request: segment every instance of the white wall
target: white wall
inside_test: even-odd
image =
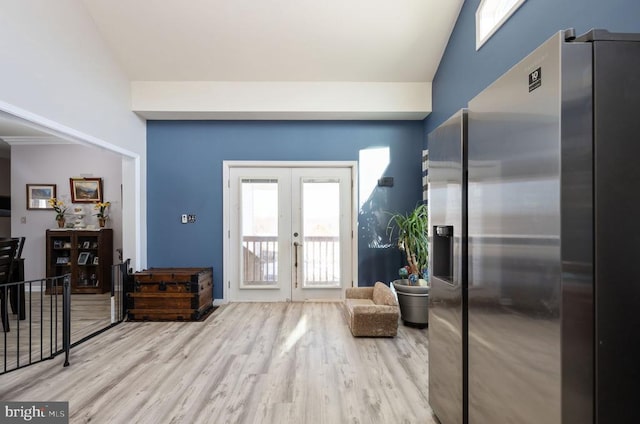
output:
[[[122,152],[135,167],[127,167],[124,194],[125,198],[136,199],[135,205],[128,205],[123,230],[128,234],[127,243],[124,247],[126,257],[132,257],[136,270],[146,265],[146,123],[130,110],[130,82],[121,70],[100,36],[91,18],[80,0],[3,0],[0,11],[0,110],[36,123],[56,135],[79,141],[102,146]]]
[[[69,177],[99,177],[103,179],[103,200],[111,202],[107,227],[114,228],[114,260],[118,260],[115,249],[122,247],[122,204],[121,200],[122,164],[120,155],[97,148],[77,145],[13,145],[11,151],[12,158],[11,179],[12,213],[11,219],[12,237],[26,237],[23,253],[25,260],[25,280],[43,279],[46,275],[45,260],[45,231],[49,228],[56,228],[55,213],[51,210],[26,210],[26,184],[57,184],[57,195],[68,207],[67,213],[71,213],[74,206],[82,206],[86,214],[84,222],[98,227],[94,209],[91,204],[71,204]]]

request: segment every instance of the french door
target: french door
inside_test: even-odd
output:
[[[352,167],[237,167],[229,168],[229,223],[227,264],[229,268],[228,278],[229,301],[298,301],[343,298],[344,290],[352,285],[352,228],[353,222]]]

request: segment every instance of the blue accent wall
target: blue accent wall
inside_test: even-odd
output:
[[[481,0],[466,0],[461,11],[433,82],[432,113],[423,121],[426,135],[461,108],[466,107],[468,101],[558,31],[574,27],[578,36],[593,28],[606,29],[612,32],[640,32],[640,0],[527,0],[495,34],[476,52],[475,47],[475,12]]]
[[[359,285],[372,285],[376,280],[389,281],[396,278],[398,268],[404,264],[397,248],[370,248],[372,232],[384,232],[375,218],[381,210],[404,211],[413,208],[422,197],[421,180],[421,153],[424,134],[422,121],[147,121],[147,193],[148,267],[191,267],[214,266],[214,298],[223,298],[222,264],[223,256],[223,195],[222,160],[307,161],[357,161],[361,149],[390,147],[390,163],[382,176],[394,176],[394,187],[377,187],[359,212],[358,237]],[[196,214],[196,224],[180,224],[181,213]]]

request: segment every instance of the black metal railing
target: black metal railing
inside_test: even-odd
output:
[[[121,322],[126,318],[126,307],[125,296],[133,277],[130,267],[130,259],[127,260],[119,264],[114,265],[112,271],[111,300],[111,323],[113,324]]]
[[[45,279],[10,283],[0,286],[4,301],[10,303],[11,311],[6,330],[0,340],[0,375],[46,360],[51,359],[61,354],[65,354],[64,367],[70,365],[70,349],[86,341],[123,321],[126,315],[125,292],[132,276],[129,269],[130,259],[113,266],[111,275],[110,318],[104,325],[86,335],[86,331],[80,331],[76,328],[74,338],[79,336],[79,340],[72,342],[72,300],[70,278],[69,274]]]
[[[129,269],[130,259],[127,259],[126,261],[112,266],[111,271],[110,311],[110,318],[104,325],[87,334],[86,331],[79,335],[75,334],[76,337],[80,337],[77,341],[71,342],[70,347],[72,348],[83,343],[122,322],[126,316],[125,294],[126,286],[132,277]],[[82,336],[83,333],[87,335]]]
[[[65,365],[68,364],[68,357],[70,330],[70,291],[69,274],[45,279],[3,284],[0,288],[4,293],[3,299],[10,302],[12,314],[9,314],[9,319],[1,340],[2,344],[0,351],[2,358],[2,365],[1,374],[52,358],[61,353],[66,352]]]

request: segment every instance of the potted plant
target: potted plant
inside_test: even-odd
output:
[[[59,228],[64,228],[65,224],[65,214],[67,209],[65,205],[62,201],[55,198],[48,199],[49,204],[56,214],[56,219]]]
[[[420,203],[412,211],[405,213],[395,213],[391,215],[387,227],[387,231],[391,241],[395,243],[404,254],[407,263],[406,272],[408,278],[394,281],[393,285],[397,295],[402,319],[404,323],[420,326],[428,326],[428,295],[429,291],[427,274],[429,241],[428,236],[428,212],[426,204]],[[402,270],[406,268],[401,268],[401,276],[404,277]]]
[[[94,215],[98,218],[99,228],[105,227],[106,221],[108,217],[106,210],[110,206],[110,202],[106,201],[108,202],[98,202],[94,205],[94,209],[98,211],[99,212]]]

